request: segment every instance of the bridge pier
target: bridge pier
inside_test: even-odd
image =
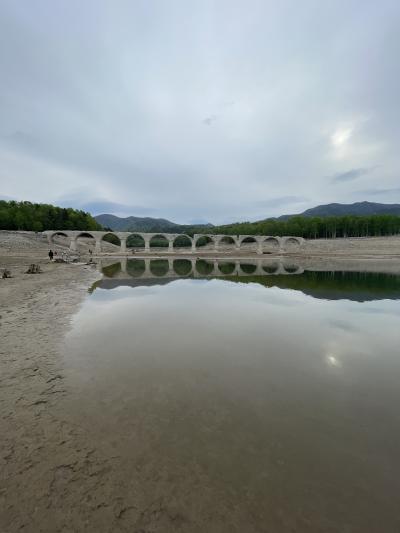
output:
[[[220,273],[218,261],[216,258],[213,262],[213,272],[212,270],[211,275],[219,275]]]
[[[262,267],[262,263],[260,259],[259,261],[258,259],[256,267],[255,275],[264,275],[265,273]]]
[[[153,277],[150,268],[150,260],[151,259],[147,258],[145,260],[144,258],[145,264],[145,270],[142,276],[142,277],[147,278]]]
[[[240,264],[240,260],[236,260],[235,263],[235,268],[232,274],[237,275],[239,275],[241,273]]]

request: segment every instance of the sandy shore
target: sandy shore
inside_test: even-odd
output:
[[[1,532],[28,531],[83,531],[86,519],[95,518],[96,498],[91,505],[89,498],[99,480],[98,473],[104,471],[107,460],[99,456],[89,444],[90,440],[82,429],[74,425],[60,405],[64,395],[68,394],[60,366],[59,349],[71,317],[86,294],[88,287],[99,275],[87,267],[67,265],[52,265],[42,264],[43,273],[36,275],[23,274],[27,263],[17,270],[14,258],[13,279],[1,280],[0,291],[1,310],[0,385],[0,432],[2,436],[0,443],[1,478],[0,485],[0,528]],[[79,513],[72,511],[79,507]]]
[[[2,475],[0,481],[0,532],[9,533],[22,530],[30,532],[127,531],[143,532],[152,531],[185,531],[185,526],[172,512],[162,509],[158,503],[140,502],[140,494],[122,482],[118,474],[124,467],[120,459],[104,452],[86,429],[76,424],[64,401],[71,393],[63,372],[60,350],[72,317],[79,307],[91,285],[101,275],[90,266],[71,264],[50,264],[47,259],[47,243],[39,238],[35,241],[27,237],[13,247],[10,239],[0,239],[0,267],[9,267],[14,277],[0,281],[0,435],[0,466]],[[333,242],[311,245],[314,250],[304,250],[300,259],[305,266],[322,270],[333,263],[340,269],[358,270],[362,264],[364,270],[400,273],[400,237],[374,241],[372,248],[365,248],[365,241],[356,248],[357,254],[364,257],[354,257],[355,243],[346,243],[353,254],[339,253]],[[40,264],[43,272],[34,276],[24,273],[31,262]],[[151,523],[152,512],[157,514],[157,529],[143,528],[140,524]],[[333,255],[317,256],[321,248]],[[192,531],[203,531],[200,526]]]
[[[12,268],[13,278],[0,281],[1,332],[0,361],[0,469],[0,532],[7,533],[26,531],[30,533],[145,531],[135,525],[148,520],[148,514],[153,512],[152,502],[142,502],[139,494],[119,475],[125,470],[122,459],[104,450],[89,428],[80,425],[68,407],[72,392],[64,375],[61,357],[63,340],[70,326],[70,322],[93,282],[99,278],[99,273],[88,266],[78,265],[50,264],[41,255],[29,254],[28,257],[1,258],[2,266],[6,263]],[[175,531],[175,517],[167,514],[160,523],[165,525],[158,531]],[[41,265],[42,273],[35,275],[24,274],[26,267],[33,260]],[[163,512],[157,502],[155,512]]]

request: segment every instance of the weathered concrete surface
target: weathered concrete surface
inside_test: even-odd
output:
[[[150,244],[153,238],[158,237],[164,238],[168,244],[168,252],[173,253],[176,239],[183,236],[191,241],[191,251],[195,254],[198,250],[198,241],[203,237],[207,237],[213,245],[213,248],[216,252],[224,241],[232,243],[237,251],[242,249],[245,242],[250,242],[254,243],[256,252],[262,254],[265,247],[271,246],[276,248],[279,251],[284,251],[288,245],[300,247],[304,243],[304,239],[300,237],[290,236],[278,237],[280,236],[232,235],[196,234],[192,237],[185,234],[159,233],[127,232],[91,231],[50,230],[43,232],[46,236],[50,245],[56,236],[63,236],[70,239],[70,247],[71,251],[77,251],[77,240],[81,237],[92,237],[95,241],[95,253],[102,253],[101,243],[106,235],[114,235],[120,240],[120,252],[125,254],[127,238],[131,236],[138,236],[142,238],[144,242],[144,252],[150,253]]]

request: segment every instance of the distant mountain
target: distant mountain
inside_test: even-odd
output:
[[[103,227],[107,227],[117,231],[140,231],[144,232],[153,231],[164,231],[162,232],[174,231],[179,225],[165,219],[157,219],[149,217],[138,217],[132,216],[123,218],[110,214],[102,214],[94,217]]]
[[[102,214],[94,217],[98,223],[105,227],[110,228],[115,231],[129,231],[148,232],[152,233],[156,232],[175,233],[182,233],[190,228],[193,228],[194,226],[178,224],[162,218],[140,217],[131,216],[129,217],[123,218],[110,214]],[[195,225],[198,227],[213,226],[210,224]]]
[[[183,233],[198,228],[199,233],[206,228],[214,228],[215,226],[206,223],[202,224],[181,225],[162,218],[140,217],[131,216],[123,218],[110,214],[102,214],[94,217],[96,221],[104,227],[110,228],[115,231],[131,231],[150,232]],[[351,204],[346,204],[334,203],[316,206],[296,215],[295,214],[278,216],[276,220],[286,220],[294,216],[317,217],[354,215],[369,215],[388,214],[400,216],[400,204],[390,204],[374,203],[365,201]]]
[[[378,215],[383,214],[400,215],[400,204],[386,204],[364,201],[362,202],[358,202],[351,204],[346,204],[334,203],[316,206],[296,215],[283,215],[277,218],[284,221],[293,216],[319,217],[334,216],[357,215],[363,216],[368,215]]]

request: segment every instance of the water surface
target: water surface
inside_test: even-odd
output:
[[[178,273],[168,262],[150,265],[133,262],[106,266],[105,277],[95,288],[76,317],[66,343],[65,361],[75,393],[70,407],[107,452],[123,459],[122,480],[130,479],[141,498],[161,501],[179,515],[181,531],[362,532],[400,532],[398,497],[400,493],[400,355],[399,351],[400,277],[381,274],[308,272],[294,265],[279,265],[276,271],[267,262],[253,270],[251,261],[230,268],[229,261],[218,264],[214,261],[179,266]]]

